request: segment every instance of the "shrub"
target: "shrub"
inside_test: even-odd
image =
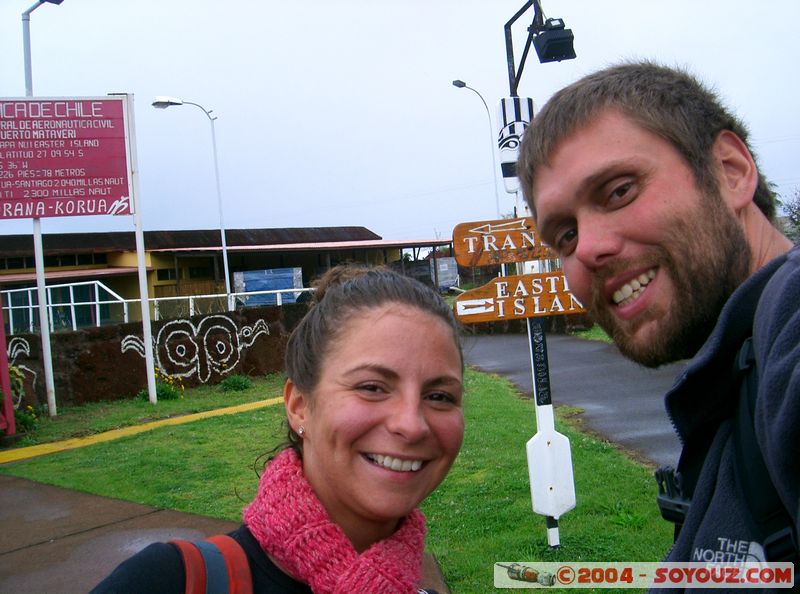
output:
[[[185,389],[182,378],[175,376],[171,376],[162,372],[160,369],[156,368],[155,372],[156,378],[156,396],[158,400],[174,400],[183,399]],[[138,392],[137,397],[142,400],[149,400],[148,388],[144,388]]]
[[[32,406],[28,405],[14,410],[16,430],[19,433],[34,431],[39,420],[39,412]]]
[[[220,384],[221,389],[226,392],[233,391],[243,391],[253,387],[253,382],[249,377],[244,375],[233,375],[224,379]]]

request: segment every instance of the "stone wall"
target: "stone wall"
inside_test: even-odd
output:
[[[152,323],[155,365],[165,373],[181,377],[186,388],[206,383],[216,384],[229,375],[240,374],[253,376],[282,371],[285,346],[290,332],[308,308],[303,304],[291,304],[280,307],[249,308],[217,315],[200,315],[184,319],[158,321]],[[77,405],[89,402],[131,398],[147,386],[141,322],[126,324],[51,334],[51,344],[56,400],[58,406]],[[45,384],[41,358],[41,340],[36,334],[20,334],[8,338],[9,362],[19,367],[26,376],[26,404],[46,403]]]

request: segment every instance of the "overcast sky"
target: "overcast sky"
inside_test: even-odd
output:
[[[199,109],[188,105],[158,111],[149,105],[155,95],[171,95],[198,103],[217,114],[216,129],[226,228],[362,225],[388,239],[448,238],[457,223],[495,218],[496,212],[488,116],[477,94],[451,86],[452,79],[462,79],[484,96],[494,117],[497,101],[509,93],[503,27],[525,0],[307,0],[300,2],[261,0],[64,0],[61,5],[42,4],[31,16],[33,87],[35,96],[97,96],[112,92],[133,92],[144,230],[212,228],[219,226],[209,121]],[[800,125],[797,113],[800,1],[776,0],[757,3],[734,0],[542,0],[546,16],[563,18],[575,37],[576,60],[541,65],[531,51],[518,92],[541,105],[557,89],[587,73],[626,58],[652,58],[666,64],[686,66],[721,93],[728,105],[749,124],[762,168],[786,198],[800,186]],[[1,0],[0,5],[0,97],[25,95],[21,15],[35,0]],[[133,230],[132,217],[43,218],[43,233]],[[31,220],[0,221],[0,234],[32,233]],[[531,9],[514,27],[517,61],[533,14]],[[499,182],[501,209],[510,213],[514,201]]]

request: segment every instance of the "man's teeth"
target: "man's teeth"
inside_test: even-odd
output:
[[[423,461],[419,460],[406,460],[378,454],[368,454],[367,456],[370,460],[379,465],[392,470],[406,472],[419,470],[423,464]]]
[[[650,269],[649,271],[640,275],[624,285],[614,293],[612,297],[616,305],[626,305],[639,297],[644,292],[645,288],[656,275],[655,269]]]

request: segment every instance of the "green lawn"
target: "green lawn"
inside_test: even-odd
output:
[[[173,400],[160,400],[156,406],[138,398],[101,402],[71,407],[59,407],[58,415],[54,417],[41,416],[36,430],[14,443],[11,447],[21,447],[78,437],[84,437],[97,433],[170,417],[206,411],[281,396],[283,388],[284,378],[282,374],[272,374],[252,379],[253,386],[243,391],[224,391],[220,385],[205,385],[186,390],[184,398]]]
[[[501,378],[468,370],[465,409],[467,431],[462,451],[446,481],[422,506],[429,520],[428,550],[437,557],[453,594],[481,594],[493,591],[493,564],[497,561],[658,561],[671,543],[671,527],[661,520],[654,502],[655,490],[652,469],[632,461],[612,447],[578,431],[562,420],[557,428],[571,439],[578,506],[560,519],[561,549],[551,551],[546,544],[544,519],[531,512],[524,444],[535,432],[533,402],[521,399],[509,383]],[[151,505],[239,521],[242,508],[255,494],[260,457],[282,440],[283,407],[277,406],[164,428],[118,440],[1,467],[0,472]],[[580,414],[574,409],[559,409],[558,418]],[[271,392],[256,399],[279,395]]]

